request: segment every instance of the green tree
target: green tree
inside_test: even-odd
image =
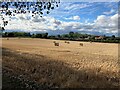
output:
[[[48,33],[43,33],[42,36],[42,38],[47,38],[48,37]]]
[[[112,38],[115,38],[115,35],[112,35]]]
[[[74,32],[71,31],[70,33],[69,31],[69,35],[72,40],[74,37]]]
[[[30,36],[33,38],[37,37],[36,36],[34,33]]]
[[[35,37],[38,38],[42,38],[42,34],[36,34]]]

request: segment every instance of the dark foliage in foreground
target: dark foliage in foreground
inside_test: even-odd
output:
[[[35,0],[35,2],[26,2],[23,0],[19,1],[15,0],[17,1],[12,0],[10,1],[3,0],[1,1],[0,2],[0,18],[2,19],[3,23],[4,24],[0,24],[0,31],[4,31],[5,30],[5,26],[7,26],[7,25],[9,21],[10,20],[5,20],[7,19],[3,16],[6,15],[4,16],[9,16],[11,19],[11,17],[16,15],[17,14],[21,14],[32,13],[32,17],[34,17],[36,15],[40,15],[38,16],[42,17],[44,13],[44,10],[47,10],[46,13],[47,14],[51,13],[50,12],[50,10],[52,10],[57,7],[58,7],[58,5],[60,2],[60,0],[37,0],[37,1]],[[12,6],[12,10],[10,9]]]

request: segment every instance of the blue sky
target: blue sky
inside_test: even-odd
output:
[[[90,19],[90,21],[92,21],[96,19],[97,17],[97,16],[101,15],[105,15],[110,16],[116,14],[118,10],[118,6],[117,3],[113,2],[105,2],[107,3],[101,2],[95,2],[91,3],[85,2],[74,2],[70,3],[64,2],[59,5],[60,7],[55,10],[51,11],[51,14],[50,15],[55,17],[56,18],[60,18],[58,19],[64,20],[64,17],[68,18],[72,16],[80,16],[81,18],[80,22],[81,21],[85,21],[86,19]],[[106,13],[104,12],[108,12],[108,14]],[[112,13],[111,11],[112,9]]]
[[[43,18],[38,17],[40,16],[35,16],[35,18],[33,18],[32,19],[31,14],[22,15],[22,14],[17,15],[11,19],[8,25],[7,27],[6,25],[6,31],[18,31],[37,32],[47,32],[51,34],[60,34],[67,33],[71,31],[79,32],[83,32],[93,34],[99,34],[104,35],[102,34],[109,35],[117,35],[118,33],[118,15],[118,3],[116,2],[61,2],[59,5],[59,7],[57,7],[53,10],[51,10],[49,15],[45,14],[44,14]],[[7,19],[9,19],[8,16]]]

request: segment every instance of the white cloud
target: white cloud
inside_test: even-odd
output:
[[[116,11],[113,9],[111,9],[111,10],[107,12],[103,12],[103,14],[108,15],[112,14]]]
[[[75,16],[74,15],[73,20],[80,20],[80,17],[79,16]]]
[[[71,10],[80,9],[86,8],[92,6],[87,4],[83,3],[85,4],[72,4],[68,6],[67,6],[63,9],[67,10]]]
[[[78,16],[73,16],[69,18],[64,18],[67,20],[80,20],[80,17]]]
[[[92,23],[84,22],[86,23],[81,22],[71,21],[72,22],[61,21],[56,19],[56,18],[48,16],[43,16],[43,18],[39,17],[40,16],[35,16],[34,18],[29,15],[25,14],[27,15],[17,15],[16,18],[12,19],[6,27],[7,30],[16,30],[14,31],[19,30],[26,31],[30,32],[37,31],[43,32],[56,31],[58,30],[64,32],[68,31],[68,32],[72,30],[72,31],[76,30],[77,31],[87,31],[85,32],[89,31],[94,32],[94,31],[98,32],[109,33],[117,33],[118,31],[118,27],[117,29],[118,23],[118,14],[116,14],[112,16],[101,15],[97,17],[97,19]],[[78,20],[81,18],[78,16],[74,16],[70,18],[74,20]]]
[[[114,22],[118,22],[118,14],[113,15],[110,19],[112,20],[112,22],[116,23]]]
[[[116,26],[118,25],[118,14],[116,14],[112,16],[108,16],[102,15],[98,16],[96,20],[94,22],[97,24],[95,25],[102,26],[113,26],[113,23],[115,27]]]
[[[109,18],[108,17],[104,15],[100,15],[100,17],[99,15],[95,21],[94,21],[97,27],[98,26],[107,26],[108,24],[108,23]]]
[[[95,26],[94,26],[97,30],[101,29],[103,31],[101,32],[106,32],[107,29],[107,34],[109,32],[110,33],[114,33],[118,32],[118,14],[114,14],[116,15],[110,16],[101,15],[96,18],[98,19],[94,21],[95,25],[94,23]]]

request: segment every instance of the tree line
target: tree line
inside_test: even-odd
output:
[[[85,41],[98,42],[113,43],[120,43],[120,37],[116,37],[115,35],[108,36],[104,35],[99,36],[87,34],[83,34],[76,32],[69,32],[68,34],[54,35],[50,35],[47,33],[34,33],[32,34],[28,32],[4,32],[2,35],[2,37],[21,37],[36,38],[40,38],[49,39],[64,40],[80,41]]]

